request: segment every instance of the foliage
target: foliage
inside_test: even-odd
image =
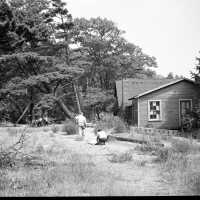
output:
[[[81,104],[82,110],[89,111],[94,108],[100,112],[105,111],[113,111],[114,104],[113,87],[115,82],[122,74],[126,77],[144,77],[148,76],[155,77],[155,72],[150,69],[146,70],[146,66],[152,67],[156,65],[155,58],[144,54],[139,47],[126,41],[123,37],[124,32],[117,27],[114,22],[107,19],[97,18],[92,18],[88,20],[83,18],[77,19],[73,19],[66,6],[66,3],[61,0],[12,0],[7,3],[3,0],[0,2],[0,73],[1,77],[0,84],[0,115],[14,122],[20,119],[20,122],[32,122],[35,117],[47,114],[51,117],[56,118],[72,118],[77,111],[73,85],[79,84],[78,93],[81,100]]]
[[[124,153],[113,153],[111,156],[111,158],[109,158],[109,161],[115,163],[121,163],[125,162],[130,161],[133,159],[132,153],[129,151],[128,151]]]
[[[52,29],[49,23],[48,23],[50,19],[46,17],[47,12],[48,14],[49,3],[51,3],[47,0],[33,0],[35,1],[27,0],[14,0],[10,1],[10,6],[13,11],[13,14],[15,18],[16,24],[24,25],[22,26],[27,28],[24,37],[24,44],[26,47],[31,47],[31,48],[39,46],[39,43],[44,42],[46,42],[50,39],[50,35],[52,34]]]
[[[2,143],[1,145],[0,154],[0,166],[1,170],[3,168],[13,167],[19,159],[19,155],[21,160],[22,157],[20,149],[21,150],[23,148],[23,144],[25,140],[25,136],[26,130],[25,128],[21,133],[21,134],[17,142],[8,147],[3,147]],[[12,130],[15,131],[16,134],[16,130]]]
[[[4,106],[3,105],[2,112],[12,113],[14,108],[18,110],[11,120],[15,123],[30,101],[29,112],[31,122],[33,120],[34,108],[37,116],[39,111],[41,116],[46,112],[55,113],[55,108],[57,102],[60,106],[59,106],[69,118],[71,114],[61,98],[57,96],[57,91],[60,86],[67,83],[70,83],[73,77],[82,73],[82,69],[77,68],[66,65],[64,60],[57,59],[51,56],[41,55],[35,52],[37,47],[44,46],[44,42],[48,41],[51,42],[52,26],[53,20],[56,14],[59,9],[46,12],[49,8],[49,2],[45,1],[37,0],[33,2],[29,0],[25,0],[22,2],[17,0],[13,0],[10,5],[10,7],[6,4],[12,15],[12,19],[8,18],[9,22],[13,21],[13,23],[25,26],[29,32],[24,37],[23,44],[22,42],[20,51],[26,50],[26,53],[22,52],[14,53],[7,55],[2,55],[0,59],[0,65],[1,69],[0,73],[4,75],[1,81],[3,87],[1,87],[1,94]],[[59,1],[62,5],[64,10],[65,3],[63,4]],[[53,14],[47,17],[47,13]]]
[[[169,72],[167,76],[168,79],[174,79],[174,74],[171,72]]]
[[[152,142],[148,142],[140,145],[137,145],[135,148],[136,151],[141,151],[141,152],[154,154],[161,148],[157,145],[155,144],[157,143]]]
[[[71,120],[66,120],[64,124],[63,123],[62,132],[66,132],[64,133],[68,135],[73,135],[78,133],[78,128],[75,122]]]
[[[190,152],[191,148],[191,144],[188,140],[182,141],[176,140],[172,140],[172,147],[174,151],[179,153],[186,154]]]
[[[112,133],[119,133],[126,132],[128,131],[128,127],[124,121],[119,117],[117,116],[113,116],[112,114],[104,113],[104,117],[103,115],[102,120],[98,121],[97,122],[95,127],[95,131],[99,129],[104,129],[104,130],[108,129],[112,129]]]
[[[51,128],[51,129],[53,133],[57,133],[59,131],[59,127],[55,125],[54,124]]]
[[[114,22],[104,18],[97,17],[88,19],[82,18],[78,18],[74,19],[74,27],[71,32],[73,36],[72,40],[72,44],[77,44],[80,51],[83,52],[88,62],[92,63],[86,67],[83,75],[78,81],[81,86],[81,91],[84,97],[85,101],[83,101],[83,109],[88,110],[88,103],[95,111],[96,109],[95,103],[96,105],[101,98],[101,102],[98,106],[103,107],[100,112],[106,111],[107,107],[113,112],[114,107],[114,103],[107,104],[107,102],[111,102],[113,98],[114,100],[113,89],[115,84],[115,80],[119,79],[122,75],[125,77],[155,77],[155,73],[150,70],[146,70],[146,66],[157,67],[156,62],[154,57],[151,57],[143,53],[141,49],[137,46],[126,41],[123,36],[124,32],[118,28]],[[98,112],[95,113],[99,119]],[[87,102],[87,97],[91,97],[90,98]]]
[[[156,159],[153,161],[157,162],[161,162],[159,163],[166,162],[170,156],[171,153],[173,153],[171,149],[169,148],[159,148],[157,152],[156,150]]]
[[[115,23],[105,18],[103,19],[99,17],[87,20],[83,18],[78,18],[74,20],[74,27],[73,31],[74,37],[74,43],[79,43],[81,48],[85,51],[88,56],[88,58],[92,64],[86,71],[85,84],[87,84],[91,87],[99,87],[105,89],[109,89],[113,88],[114,80],[118,79],[122,74],[127,77],[132,77],[136,75],[140,70],[143,70],[143,65],[152,66],[156,66],[155,58],[149,56],[143,53],[141,49],[137,46],[126,41],[122,36],[124,32],[117,27]]]
[[[15,22],[13,13],[11,9],[6,2],[7,1],[0,1],[0,55],[2,54],[11,52],[21,47],[21,46],[24,41],[23,35],[24,35],[26,31],[24,26],[17,26]]]
[[[169,150],[166,149],[165,153],[166,152],[171,152],[164,155],[166,155],[163,160],[161,159],[163,161],[161,164],[161,174],[164,180],[168,182],[170,184],[182,191],[184,191],[184,194],[191,194],[196,195],[200,193],[199,186],[199,155],[198,157],[193,154],[190,154],[186,156],[185,153],[180,152],[176,152]],[[199,151],[197,154],[198,155]]]

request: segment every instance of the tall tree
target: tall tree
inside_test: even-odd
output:
[[[194,59],[196,59],[195,70],[196,71],[192,71],[191,74],[192,76],[195,80],[197,84],[200,84],[200,56],[198,56]],[[200,51],[199,52],[200,54]]]
[[[24,35],[26,34],[27,30],[23,25],[17,25],[15,19],[14,15],[11,9],[7,3],[3,0],[1,0],[0,3],[0,55],[3,54],[11,53],[12,52],[19,48],[21,48],[24,41]]]
[[[122,74],[127,77],[135,76],[140,71],[144,71],[144,66],[156,66],[155,58],[149,56],[143,53],[141,49],[137,46],[126,41],[122,36],[124,32],[117,27],[112,21],[98,17],[99,18],[92,18],[89,20],[82,18],[73,20],[75,25],[73,31],[74,39],[74,43],[79,45],[88,55],[88,59],[92,64],[86,71],[87,83],[92,87],[98,87],[106,89],[111,89],[113,86],[114,80],[122,76]]]
[[[20,48],[13,48],[8,51],[1,49],[4,54],[0,58],[0,72],[3,78],[0,91],[1,99],[4,100],[4,104],[15,104],[19,108],[18,117],[22,112],[24,107],[30,102],[31,102],[29,109],[31,120],[33,116],[33,110],[36,108],[48,108],[53,106],[54,102],[57,102],[64,112],[67,117],[72,117],[72,114],[61,98],[57,96],[57,91],[61,85],[71,82],[72,78],[83,71],[80,69],[73,69],[65,63],[62,59],[52,56],[50,57],[44,54],[39,56],[38,48],[44,47],[44,42],[50,44],[52,42],[51,38],[52,30],[54,30],[53,16],[48,16],[46,10],[48,7],[47,1],[37,0],[33,2],[29,0],[24,0],[23,2],[16,0],[12,0],[9,5],[5,3],[1,5],[0,10],[3,13],[4,6],[8,10],[6,14],[13,17],[1,18],[9,24],[15,24],[16,27],[25,27],[22,35],[23,39]],[[16,35],[18,34],[17,29],[13,29],[11,25],[7,29],[8,35],[12,30]],[[0,44],[4,44],[5,40],[2,40]],[[7,37],[7,42],[9,42],[9,38]],[[49,32],[45,32],[46,30],[50,30]],[[22,51],[30,51],[26,53]]]
[[[115,80],[123,77],[124,78],[138,77],[140,78],[149,76],[147,71],[146,73],[146,66],[157,67],[156,62],[154,57],[151,57],[143,53],[141,48],[137,46],[126,41],[123,37],[124,31],[120,30],[112,21],[98,17],[99,18],[92,18],[88,20],[84,18],[80,18],[74,19],[74,27],[71,32],[73,36],[71,42],[77,46],[77,48],[83,52],[86,59],[90,64],[86,67],[84,75],[79,79],[79,82],[82,87],[82,95],[85,100],[84,102],[86,107],[93,106],[97,106],[106,109],[105,105],[109,106],[106,102],[113,102],[113,96],[112,91],[114,87]]]
[[[174,74],[171,72],[169,72],[166,78],[169,79],[174,79]]]

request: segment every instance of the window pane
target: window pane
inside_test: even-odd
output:
[[[159,120],[160,118],[160,101],[149,101],[149,109],[150,107],[149,112],[149,117],[150,119]]]

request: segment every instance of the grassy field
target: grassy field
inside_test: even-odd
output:
[[[92,136],[92,128],[87,128],[86,137],[83,141],[78,135],[67,135],[64,128],[55,124],[54,126],[35,128],[25,128],[21,127],[11,128],[0,128],[1,159],[0,178],[0,196],[93,196],[142,195],[193,195],[200,194],[200,165],[199,144],[191,139],[182,139],[177,137],[173,137],[164,138],[156,136],[150,138],[148,143],[142,145],[134,143],[115,141],[110,141],[104,146],[96,146],[88,144],[89,136]],[[10,148],[19,140],[22,133],[24,133],[23,141],[15,145],[16,151]],[[156,145],[158,141],[162,142],[164,141],[171,145],[162,147]]]

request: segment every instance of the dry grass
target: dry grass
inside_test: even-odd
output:
[[[110,158],[108,160],[113,163],[123,163],[129,161],[131,161],[133,159],[132,152],[130,151],[126,151],[128,152],[120,153],[112,153]]]
[[[75,123],[74,121],[70,120],[66,120],[64,124],[63,123],[62,132],[63,132],[67,135],[71,135],[79,133],[78,132],[78,127]]]
[[[38,131],[32,132],[28,130],[26,143],[24,146],[23,153],[25,153],[29,156],[22,158],[14,167],[0,168],[0,196],[76,196],[99,195],[116,195],[120,191],[126,194],[126,189],[118,189],[119,186],[115,187],[113,183],[117,182],[118,178],[111,173],[103,171],[99,171],[90,155],[83,154],[78,154],[64,145],[62,145],[56,141],[55,137],[51,137],[48,131],[43,132],[44,135],[40,135],[39,132],[44,130],[36,128]]]
[[[59,127],[55,125],[54,124],[51,128],[51,130],[53,133],[57,133],[59,131]]]
[[[88,154],[83,154],[83,152],[77,153],[64,142],[58,141],[57,133],[55,137],[51,137],[52,130],[47,131],[43,131],[43,128],[31,128],[27,130],[26,144],[24,143],[23,153],[27,155],[13,167],[0,168],[0,196],[92,196],[102,196],[117,195],[124,196],[138,194],[135,186],[142,183],[137,182],[135,185],[127,179],[122,179],[121,166],[131,166],[131,172],[135,172],[149,169],[146,160],[141,158],[141,160],[133,157],[134,150],[111,154],[108,166],[113,166],[107,170],[103,169],[97,165],[102,165],[101,161],[96,163],[96,155],[92,156]],[[200,194],[200,180],[199,169],[200,163],[199,148],[193,142],[189,140],[182,143],[178,140],[172,140],[172,148],[164,148],[158,145],[160,138],[156,139],[150,139],[146,146],[138,145],[137,150],[144,152],[142,153],[154,152],[158,159],[155,164],[159,167],[163,181],[174,189],[177,188],[178,194]],[[4,128],[5,134],[1,135],[0,141],[16,142],[21,129],[18,129],[17,135],[12,136]],[[114,165],[117,170],[111,170]],[[100,147],[94,146],[101,151]],[[120,163],[126,163],[125,165]],[[125,171],[127,168],[123,168]]]
[[[200,155],[199,157],[200,149],[200,145],[198,144],[191,138],[186,139],[186,138],[175,137],[169,136],[165,138],[160,135],[150,136],[145,135],[142,140],[148,141],[147,144],[137,145],[134,150],[144,153],[150,153],[156,156],[154,160],[159,166],[161,176],[164,183],[166,183],[174,188],[174,191],[177,191],[177,194],[196,195],[200,195]],[[164,147],[156,145],[162,140],[166,140],[172,144],[168,147]]]
[[[198,146],[194,144],[189,140],[181,141],[177,140],[173,140],[172,143],[172,148],[167,148],[160,150],[162,149],[159,150],[158,157],[157,161],[160,161],[161,172],[163,179],[169,183],[170,184],[174,185],[174,187],[179,189],[182,193],[189,195],[193,194],[194,195],[199,195],[200,193],[200,157],[198,154],[200,153],[199,146]]]

